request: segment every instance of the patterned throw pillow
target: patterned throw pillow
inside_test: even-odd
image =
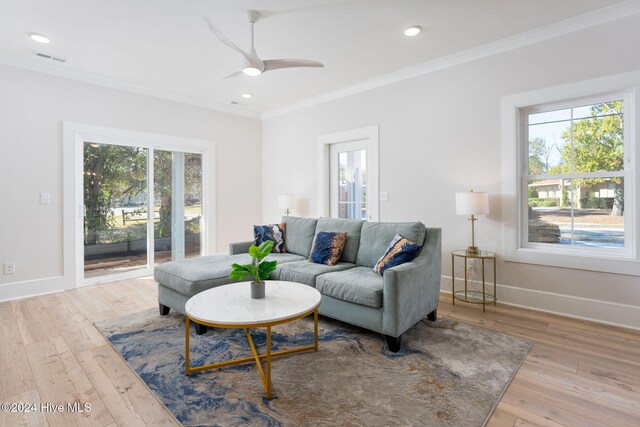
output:
[[[285,223],[279,223],[281,224],[254,225],[254,235],[255,245],[258,246],[262,243],[269,240],[274,241],[273,253],[286,253],[285,240]]]
[[[347,232],[318,232],[314,239],[310,255],[309,262],[324,264],[331,266],[336,264],[339,260],[345,244],[347,236]]]
[[[419,254],[421,247],[414,242],[402,237],[398,234],[396,234],[383,256],[379,259],[374,267],[374,271],[382,276],[386,269],[411,261]]]

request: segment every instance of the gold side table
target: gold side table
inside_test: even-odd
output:
[[[497,285],[496,275],[497,277],[496,262],[497,255],[493,252],[481,251],[477,254],[467,254],[466,250],[455,250],[451,252],[452,256],[452,301],[455,306],[455,300],[476,304],[482,304],[484,313],[487,304],[491,304],[496,305],[497,299],[497,295],[496,291]],[[469,289],[468,264],[468,260],[481,260],[482,283],[482,287],[481,291]],[[464,290],[455,291],[456,276],[455,271],[455,264],[456,258],[464,258]],[[493,260],[493,294],[486,292],[485,260]]]

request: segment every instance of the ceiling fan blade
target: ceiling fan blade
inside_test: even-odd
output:
[[[263,61],[264,65],[264,72],[277,69],[291,68],[300,67],[324,67],[324,64],[316,61],[303,59],[270,59]]]
[[[211,21],[207,17],[203,17],[204,21],[207,23],[210,30],[216,37],[219,41],[241,54],[246,60],[250,64],[255,64],[258,58],[254,58],[253,56],[246,52],[241,49],[236,45]]]
[[[241,71],[237,71],[222,78],[225,79],[232,78],[240,75],[245,74]]]

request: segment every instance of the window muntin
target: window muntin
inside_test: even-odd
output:
[[[625,169],[624,98],[608,97],[584,102],[545,105],[521,109],[521,116],[523,127],[523,152],[525,156],[522,176],[523,212],[522,242],[524,247],[566,250],[594,250],[612,253],[624,251],[628,253],[624,216],[625,183]]]

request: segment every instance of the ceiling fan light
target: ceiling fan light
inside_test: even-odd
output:
[[[259,69],[259,68],[251,66],[248,66],[242,69],[243,73],[249,76],[257,76],[261,74],[262,74],[262,70]]]
[[[240,96],[242,96],[242,98],[249,99],[253,97],[253,94],[249,93],[244,93]]]
[[[417,35],[422,31],[422,27],[417,25],[414,25],[410,27],[406,29],[405,28],[404,34],[409,37],[412,37]]]
[[[50,43],[50,39],[44,35],[37,33],[28,33],[29,37],[34,41],[38,42],[39,43],[47,44]]]

